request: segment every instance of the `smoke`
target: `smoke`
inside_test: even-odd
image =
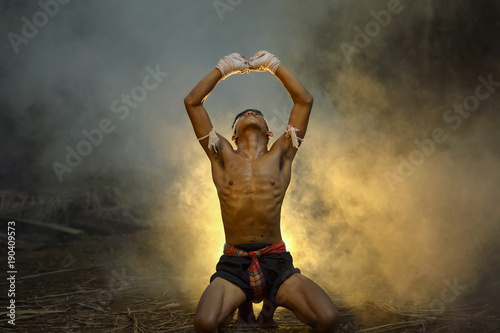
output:
[[[181,100],[223,55],[237,51],[248,58],[261,48],[277,54],[316,98],[306,139],[294,162],[292,181],[282,209],[282,234],[298,268],[328,291],[334,300],[354,304],[369,300],[412,300],[426,304],[454,279],[472,291],[487,267],[484,256],[495,246],[500,220],[497,204],[500,197],[498,105],[500,87],[481,88],[480,93],[491,92],[466,117],[455,111],[454,106],[472,101],[481,78],[500,81],[498,66],[500,4],[492,1],[461,1],[445,4],[429,1],[401,1],[398,10],[389,6],[393,1],[263,2],[244,2],[221,14],[210,2],[199,2],[193,7],[180,2],[69,2],[15,53],[7,37],[2,40],[1,67],[1,138],[3,143],[1,173],[2,187],[41,188],[57,191],[76,191],[90,184],[112,184],[120,189],[130,203],[141,207],[163,241],[152,241],[157,256],[174,267],[172,275],[183,277],[183,287],[197,297],[214,271],[224,240],[217,194],[211,178],[209,162],[196,141]],[[264,111],[277,138],[287,124],[281,110],[291,110],[291,102],[281,84],[269,74],[253,73],[229,78],[218,85],[205,104],[217,131],[230,138],[232,119],[236,113],[250,107]],[[115,128],[59,182],[52,162],[66,163],[66,145],[76,150],[79,142],[86,139],[81,131],[99,128],[102,119],[110,119]],[[123,120],[112,108],[113,101],[133,92],[156,65],[167,74]],[[38,3],[2,2],[2,36],[10,32],[21,34],[23,15],[30,20],[40,8]],[[374,30],[375,14],[392,9],[391,19]],[[357,28],[367,37],[357,37]]]

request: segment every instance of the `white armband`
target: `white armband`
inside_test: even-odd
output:
[[[212,130],[206,135],[200,138],[198,138],[198,141],[205,140],[203,139],[209,138],[208,145],[208,149],[210,150],[213,148],[216,154],[217,152],[217,147],[219,144],[219,139],[217,134],[214,128],[212,128]]]
[[[292,137],[291,138],[293,147],[298,149],[299,147],[299,141],[303,142],[304,141],[303,139],[298,137],[296,133],[296,131],[299,131],[299,129],[294,127],[289,124],[286,129],[285,133],[285,137],[288,138]]]

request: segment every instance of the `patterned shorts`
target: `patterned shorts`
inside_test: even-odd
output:
[[[277,304],[276,295],[282,283],[295,273],[300,273],[300,269],[293,267],[293,258],[289,252],[282,252],[284,253],[268,254],[264,255],[258,258],[262,271],[266,280],[266,296],[270,298],[273,303]],[[235,284],[240,287],[247,297],[247,301],[252,299],[252,290],[250,286],[249,275],[248,269],[252,260],[250,257],[243,257],[222,255],[216,267],[216,273],[211,276],[210,281],[211,283],[217,276]],[[234,244],[239,248],[247,252],[251,251],[255,251],[272,244],[264,243],[248,243],[246,244]]]

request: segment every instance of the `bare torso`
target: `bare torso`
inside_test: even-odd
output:
[[[281,241],[280,221],[281,207],[291,176],[291,160],[284,158],[282,149],[284,137],[280,137],[271,149],[258,158],[251,158],[231,149],[226,149],[225,153],[212,163],[212,171],[213,179],[217,189],[221,207],[222,218],[227,242],[235,244],[258,242],[265,243],[275,243]]]
[[[226,241],[232,244],[253,243],[276,243],[281,240],[280,221],[281,207],[291,176],[291,165],[300,144],[296,141],[305,135],[313,103],[313,97],[294,75],[273,55],[266,51],[260,51],[248,62],[238,52],[226,56],[219,61],[216,67],[201,80],[184,99],[184,104],[198,140],[211,162],[213,179],[217,189],[220,202]],[[232,127],[234,129],[232,139],[238,148],[236,152],[224,137],[216,133],[203,103],[218,83],[232,74],[251,71],[270,71],[283,85],[293,101],[287,128],[287,138],[283,135],[275,141],[270,150],[266,149],[268,141],[273,135],[261,112],[254,109],[247,109],[237,115]],[[241,322],[248,324],[272,322],[276,302],[266,297],[263,308],[272,310],[263,312],[255,319],[250,300],[240,287],[219,275],[212,281],[203,294],[197,307],[194,326],[197,332],[214,332],[232,318],[235,310],[239,308],[238,317]],[[338,311],[325,292],[316,284],[301,274],[295,272],[283,282],[276,293],[276,300],[280,305],[293,311],[298,318],[320,332],[334,332],[339,316]]]

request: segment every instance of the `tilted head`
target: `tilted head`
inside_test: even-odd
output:
[[[237,145],[237,140],[238,136],[237,135],[239,122],[242,117],[253,116],[262,117],[265,123],[268,140],[268,142],[270,137],[273,137],[273,133],[270,130],[269,125],[267,121],[261,111],[254,109],[247,109],[237,114],[232,125],[233,133],[233,138],[232,136],[233,142],[234,140]]]

